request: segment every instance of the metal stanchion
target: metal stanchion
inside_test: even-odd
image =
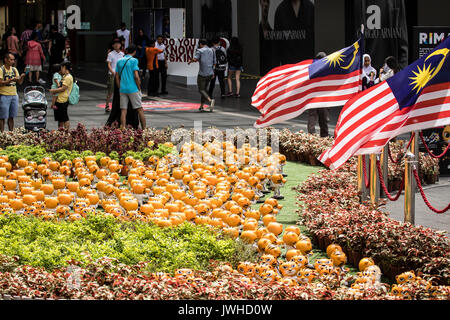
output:
[[[370,193],[370,200],[372,204],[378,204],[379,199],[380,195],[380,184],[379,179],[377,173],[377,168],[376,164],[378,155],[376,154],[371,154],[370,157],[370,187],[369,185]]]
[[[365,155],[362,155],[358,156],[358,163],[357,170],[358,176],[357,174],[358,182],[358,191],[360,192],[361,198],[361,202],[362,202],[366,201],[368,196],[367,189],[365,185],[364,177],[363,162],[364,161],[366,161],[367,156]]]
[[[388,144],[386,144],[386,145],[383,149],[382,153],[380,157],[380,161],[382,174],[383,179],[387,185],[388,177],[388,156],[389,158],[388,151]],[[385,193],[381,187],[380,192],[380,197],[383,198],[387,198],[386,194]]]
[[[415,165],[417,168],[418,159],[419,155],[418,148],[418,132],[414,132],[414,138],[413,138],[409,149],[406,154],[405,165],[405,178],[404,217],[404,222],[408,222],[415,225],[415,193],[417,188],[416,183],[413,172]]]

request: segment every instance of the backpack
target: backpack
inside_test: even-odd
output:
[[[219,68],[226,68],[227,62],[227,55],[220,49],[223,47],[219,47],[214,51],[216,51],[216,55],[217,65]]]
[[[74,81],[72,89],[69,95],[69,96],[68,100],[70,105],[75,105],[79,103],[80,95],[79,91],[79,87],[76,82],[77,81]]]

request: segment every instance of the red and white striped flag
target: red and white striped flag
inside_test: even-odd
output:
[[[295,64],[281,66],[272,70],[259,81],[252,98],[252,105],[260,111],[263,115],[255,122],[254,127],[261,128],[285,121],[297,117],[308,109],[342,106],[351,98],[360,91],[361,83],[361,57],[360,40],[351,46],[336,52],[322,59],[314,60],[308,60]]]
[[[393,138],[403,133],[448,125],[450,124],[450,37],[449,37],[428,55],[421,58],[391,78],[361,93],[349,100],[341,112],[335,132],[335,140],[332,148],[324,152],[318,159],[332,169],[337,169],[354,155],[358,155],[380,153],[383,147]]]

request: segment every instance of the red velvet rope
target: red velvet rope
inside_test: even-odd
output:
[[[447,146],[443,153],[439,155],[434,155],[427,145],[423,136],[423,134],[424,133],[420,132],[420,137],[423,144],[425,148],[428,153],[432,158],[439,159],[443,157],[447,152],[450,148],[450,142]]]
[[[384,180],[382,174],[380,162],[381,161],[377,160],[377,169],[380,182],[381,187],[382,185],[383,190],[387,197],[390,201],[397,201],[399,198],[404,188],[405,177],[404,173],[402,180],[401,185],[396,196],[392,196],[389,192],[387,188]]]
[[[389,142],[388,145],[388,155],[392,163],[393,162],[394,164],[398,164],[401,160],[404,157],[402,156],[398,157],[397,160],[394,160],[391,153],[389,145]],[[415,132],[413,132],[409,141],[405,149],[407,150],[410,146],[415,135]]]
[[[363,157],[363,162],[362,160],[363,166],[362,164],[363,170],[364,183],[366,188],[369,188],[370,184],[370,180],[367,176],[366,161],[365,156],[361,156]],[[369,162],[370,164],[370,159]]]
[[[416,169],[413,170],[413,171],[417,184],[417,186],[425,203],[428,207],[429,209],[438,214],[440,214],[444,213],[449,210],[450,210],[450,202],[443,210],[439,210],[433,207],[428,200],[425,194],[423,189]]]

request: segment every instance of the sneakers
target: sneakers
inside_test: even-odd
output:
[[[39,79],[38,82],[42,85],[46,84],[46,81],[42,80],[44,79]]]
[[[230,97],[234,95],[233,92],[230,92],[224,96],[229,97]]]
[[[240,98],[240,94],[237,93],[235,94],[234,95],[235,98]]]

